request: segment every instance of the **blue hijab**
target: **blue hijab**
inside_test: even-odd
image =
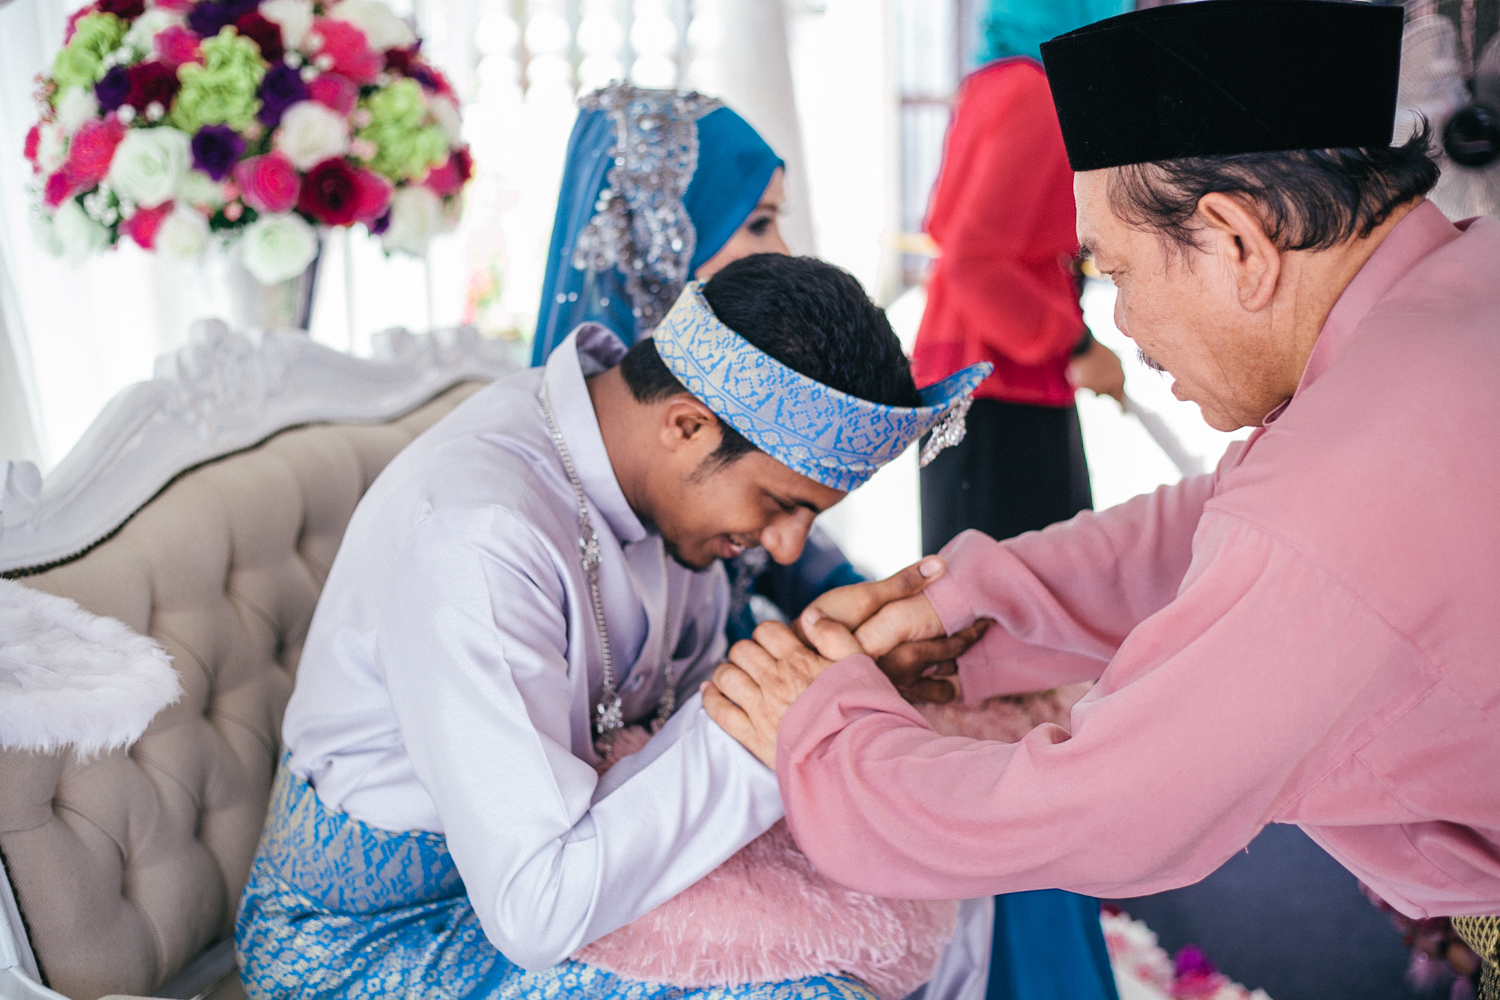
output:
[[[980,47],[979,60],[981,64],[1005,57],[1024,56],[1040,61],[1040,44],[1054,37],[1106,18],[1118,15],[1134,9],[1134,0],[991,0],[983,22],[984,39]]]
[[[629,345],[658,321],[693,273],[723,247],[755,207],[781,160],[747,122],[729,108],[697,95],[614,86],[584,99],[571,137],[550,245],[531,362],[540,366],[559,342],[581,322],[596,321],[608,326]],[[627,281],[626,269],[638,260],[637,277]]]

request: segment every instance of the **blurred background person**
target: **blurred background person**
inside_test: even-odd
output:
[[[1039,529],[1093,506],[1074,393],[1079,386],[1123,400],[1124,376],[1118,357],[1090,336],[1079,303],[1073,182],[1038,48],[1045,39],[1130,9],[1129,0],[992,0],[984,22],[984,64],[961,83],[947,137],[941,171],[931,197],[925,228],[940,251],[930,274],[927,303],[913,355],[918,384],[930,384],[975,361],[991,361],[996,371],[977,391],[964,443],[944,453],[921,473],[923,553],[934,553],[961,531],[974,528],[1000,539]]]

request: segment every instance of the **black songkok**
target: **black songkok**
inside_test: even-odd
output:
[[[1042,43],[1041,51],[1072,169],[1082,171],[1192,156],[1389,145],[1393,131],[1403,23],[1403,8],[1333,0],[1207,0],[1203,2],[1151,8],[1104,20]]]

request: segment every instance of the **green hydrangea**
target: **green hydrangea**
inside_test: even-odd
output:
[[[402,79],[376,91],[363,100],[363,106],[371,115],[371,122],[357,133],[357,137],[373,144],[377,152],[370,164],[371,168],[394,182],[418,179],[447,158],[449,151],[447,138],[438,124],[427,122],[428,114],[419,83],[409,79]]]
[[[67,46],[57,54],[52,73],[59,94],[74,86],[90,88],[105,74],[104,57],[118,48],[124,39],[127,28],[123,20],[111,13],[94,13],[81,18],[75,25],[74,33]]]
[[[178,75],[182,85],[173,106],[169,120],[172,125],[193,135],[204,125],[225,124],[240,132],[250,127],[261,105],[257,91],[267,68],[254,41],[239,35],[232,27],[224,27],[218,35],[201,43],[202,65],[188,63],[179,68]]]

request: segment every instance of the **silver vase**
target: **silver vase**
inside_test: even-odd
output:
[[[303,273],[293,278],[271,285],[261,284],[243,264],[239,241],[210,251],[205,258],[205,278],[213,312],[221,316],[236,330],[247,330],[309,332],[320,263],[323,255],[324,237],[320,232],[318,240],[318,253]]]

